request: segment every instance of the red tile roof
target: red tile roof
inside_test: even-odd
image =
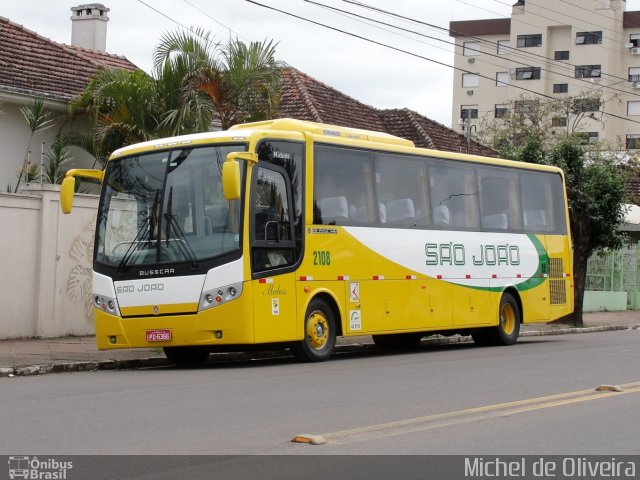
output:
[[[134,71],[136,66],[123,57],[57,43],[0,16],[0,90],[67,101],[82,90],[99,68],[123,68]]]
[[[362,103],[292,67],[283,68],[279,117],[292,118],[384,132],[411,140],[419,147],[458,152],[466,152],[466,138],[455,131],[416,112],[408,109],[393,109],[381,110]],[[486,156],[496,156],[497,152],[476,142],[472,142],[471,153]]]

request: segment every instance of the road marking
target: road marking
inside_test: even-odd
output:
[[[371,439],[400,435],[503,416],[562,406],[594,400],[614,397],[627,394],[640,393],[640,382],[633,382],[627,384],[619,385],[621,392],[605,391],[597,391],[590,389],[491,405],[402,420],[360,427],[322,434],[321,436],[327,443],[338,444],[348,443]]]

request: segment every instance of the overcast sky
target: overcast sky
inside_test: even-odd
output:
[[[271,39],[277,42],[277,58],[360,101],[378,108],[410,108],[446,125],[451,122],[452,72],[451,68],[377,45],[261,7],[244,0],[102,0],[109,10],[107,52],[125,56],[144,70],[152,72],[152,51],[163,33],[181,28],[175,21],[187,27],[199,27],[211,32],[216,40],[225,40],[230,35],[237,35],[245,41]],[[264,4],[449,65],[454,61],[453,47],[444,42],[409,33],[395,34],[370,25],[303,0],[254,0]],[[450,20],[461,20],[508,17],[514,0],[361,0],[367,4],[447,29]],[[59,0],[0,0],[0,15],[58,42],[71,43],[71,7],[90,2]],[[447,42],[454,41],[446,33],[411,22],[384,16],[341,0],[313,0],[319,3],[398,25]],[[640,10],[640,0],[628,0],[626,10]]]

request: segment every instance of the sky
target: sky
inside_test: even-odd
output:
[[[452,39],[445,31],[378,13],[342,0],[285,0],[254,0],[259,3],[409,52],[413,55],[369,42],[262,7],[245,0],[101,0],[108,9],[107,52],[124,56],[144,70],[151,74],[153,50],[164,33],[195,27],[209,31],[215,40],[225,41],[231,35],[246,41],[261,41],[267,39],[277,42],[276,55],[278,59],[364,103],[379,108],[409,108],[448,126],[451,122],[452,82],[454,57]],[[361,0],[364,4],[447,29],[451,20],[462,20],[509,17],[514,0]],[[0,0],[0,15],[56,42],[71,43],[71,8],[90,1],[48,0]],[[350,17],[327,6],[396,25],[417,33],[401,32],[367,20]],[[640,10],[640,0],[627,0],[627,10]],[[429,61],[415,55],[435,60]]]

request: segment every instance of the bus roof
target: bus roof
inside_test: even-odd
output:
[[[333,138],[343,138],[355,140],[368,141],[383,144],[398,146],[415,147],[414,143],[409,140],[382,132],[346,127],[300,120],[285,118],[258,122],[235,125],[229,129],[230,131],[241,130],[266,130],[300,132],[307,132],[317,136],[323,136]]]

